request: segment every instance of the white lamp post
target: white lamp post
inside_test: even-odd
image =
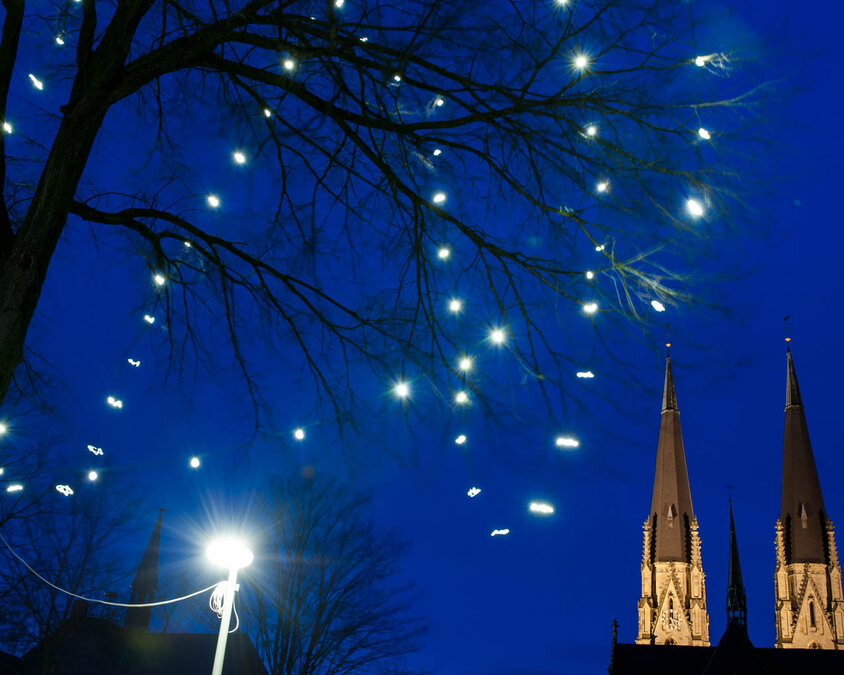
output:
[[[223,664],[233,604],[238,569],[246,567],[253,561],[253,555],[243,541],[235,538],[221,538],[212,542],[206,550],[207,557],[215,564],[230,570],[225,592],[222,617],[212,671],[212,675],[222,675]]]

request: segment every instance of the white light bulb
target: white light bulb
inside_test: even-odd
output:
[[[92,445],[87,445],[87,449],[93,454],[96,456],[102,456],[103,454],[103,449]]]
[[[587,280],[592,280],[594,277],[594,272],[590,271],[587,271],[585,274]]]
[[[690,214],[696,217],[701,217],[704,213],[704,209],[701,203],[694,199],[688,199],[686,203],[686,207]]]
[[[464,445],[467,441],[467,436],[463,434],[461,434],[456,437],[454,441],[456,445]]]
[[[245,154],[241,151],[235,151],[232,156],[233,161],[238,165],[242,165],[246,163],[246,158]]]
[[[467,392],[460,390],[455,396],[455,402],[459,405],[465,405],[469,403],[469,396]]]
[[[446,194],[443,192],[438,192],[433,195],[432,199],[433,203],[438,204],[443,204],[446,200]]]
[[[89,472],[87,477],[89,481],[93,482],[97,480],[98,478],[98,473],[93,470],[89,471]]]
[[[510,530],[506,528],[502,529],[494,529],[491,533],[490,537],[501,536],[505,536],[509,534]]]
[[[595,251],[598,252],[605,250],[605,245],[601,244],[603,245],[598,245],[595,247]]]
[[[556,3],[561,6],[564,6],[568,4],[568,0],[556,0]]]
[[[472,369],[473,363],[472,359],[468,357],[462,357],[459,361],[458,366],[459,370],[466,372]]]
[[[589,125],[586,129],[587,136],[594,137],[597,135],[597,127],[594,125]]]
[[[293,433],[294,438],[299,441],[304,440],[305,436],[305,432],[303,428],[299,427],[301,428],[296,428]]]
[[[576,55],[573,61],[574,67],[580,70],[584,69],[589,65],[589,61],[587,57],[582,54],[578,54],[580,55]]]
[[[606,181],[599,181],[596,186],[596,190],[600,193],[606,192],[609,188],[609,183]]]
[[[583,379],[591,379],[595,377],[594,373],[591,371],[578,371],[576,374],[577,377]]]
[[[61,494],[65,496],[70,496],[75,493],[69,485],[60,484],[55,486],[55,489]]]
[[[162,274],[158,273],[156,273],[153,278],[154,282],[157,286],[162,286],[166,283],[166,279]]]
[[[394,392],[396,396],[403,399],[409,397],[410,389],[408,384],[404,382],[399,382],[394,388]]]
[[[568,437],[558,436],[555,440],[555,444],[557,447],[576,448],[580,445],[579,441],[572,437]]]
[[[473,486],[473,487],[468,490],[467,494],[470,498],[474,498],[476,496],[481,493],[481,489]]]
[[[703,67],[704,66],[706,62],[706,58],[702,56],[697,56],[695,59],[695,65],[699,67]]]
[[[708,140],[712,137],[711,136],[710,132],[706,129],[702,127],[698,129],[698,133],[701,139]]]
[[[221,204],[219,197],[213,194],[209,194],[207,197],[207,204],[213,208],[218,208]]]
[[[10,484],[6,489],[7,493],[12,493],[19,492],[23,490],[23,485],[19,484]]]
[[[657,300],[653,300],[650,304],[655,311],[660,312],[664,312],[666,308],[665,307],[662,303]]]
[[[402,79],[401,75],[397,74],[394,74],[393,78],[394,82],[398,83],[402,81]]]
[[[10,134],[13,132],[13,128],[11,124],[8,122],[4,122],[3,125],[3,129],[5,133]]]
[[[432,153],[435,157],[440,155],[442,151],[438,148],[434,149],[433,153]],[[8,132],[11,133],[11,131]]]
[[[590,303],[585,303],[582,308],[585,313],[590,314],[595,314],[598,310],[598,305],[594,301]]]
[[[449,301],[448,306],[449,311],[453,313],[459,313],[463,308],[463,302],[459,299],[454,298]]]
[[[62,46],[66,43],[65,42],[62,38],[61,36],[56,36],[55,41],[57,45]]]
[[[546,502],[538,501],[532,501],[529,505],[530,512],[542,515],[550,515],[554,513],[554,507],[550,504]]]
[[[439,107],[443,106],[445,102],[443,98],[439,97],[435,99],[435,104],[438,108]]]
[[[269,108],[264,108],[263,111],[264,116],[267,118],[271,118],[273,113],[272,112]]]
[[[199,468],[201,463],[199,458],[195,456],[190,459],[189,463],[190,467],[194,469]]]
[[[500,345],[504,343],[506,339],[506,335],[503,329],[497,328],[491,331],[489,335],[489,339],[496,345]]]
[[[294,60],[292,59],[285,59],[283,62],[283,66],[286,71],[290,71],[294,70],[296,65]]]
[[[145,314],[143,318],[146,323],[150,324],[150,325],[155,323],[155,317],[147,314]]]
[[[138,368],[141,364],[140,360],[135,360],[129,357],[128,362],[131,366]]]
[[[118,399],[113,396],[107,396],[107,404],[116,409],[122,409],[124,403],[119,399]]]
[[[450,257],[451,253],[451,248],[444,246],[438,249],[437,255],[440,260],[446,260]]]
[[[361,42],[368,42],[368,37],[361,37],[359,38]]]
[[[334,4],[335,8],[342,8],[344,4],[344,0],[335,0]]]
[[[4,434],[8,431],[8,427],[7,426],[5,423],[0,423],[0,435]]]
[[[32,83],[35,88],[39,90],[43,90],[44,86],[42,81],[40,81],[37,77],[30,73],[28,76]]]
[[[184,246],[187,248],[191,248],[192,246],[191,242],[187,241],[184,241]]]

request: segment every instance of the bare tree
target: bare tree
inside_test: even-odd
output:
[[[367,498],[350,494],[333,482],[276,480],[262,498],[258,511],[267,528],[259,539],[268,543],[259,554],[253,577],[245,585],[239,609],[271,673],[290,675],[326,675],[347,673],[404,672],[403,657],[416,650],[424,625],[409,613],[411,586],[398,580],[400,558],[405,546],[394,532],[379,532],[368,517]]]
[[[585,301],[598,300],[597,311],[636,319],[651,300],[669,303],[684,297],[682,258],[730,202],[735,179],[701,147],[704,122],[726,134],[733,124],[729,110],[748,111],[753,96],[728,91],[728,54],[695,51],[689,7],[657,0],[589,0],[523,3],[417,0],[396,4],[378,0],[240,0],[191,0],[55,3],[52,13],[28,16],[24,0],[6,0],[0,52],[0,114],[14,133],[0,136],[5,203],[0,212],[0,396],[5,395],[23,358],[27,335],[52,258],[70,222],[87,221],[94,237],[144,259],[162,286],[149,285],[166,317],[171,363],[181,366],[186,356],[208,357],[208,332],[224,331],[231,355],[257,401],[247,348],[262,316],[267,336],[306,368],[340,415],[350,400],[349,362],[370,363],[379,377],[410,371],[430,377],[437,391],[475,385],[455,363],[467,336],[492,318],[502,326],[525,377],[542,387],[559,382],[570,351],[548,333],[580,312]],[[235,157],[255,172],[252,195],[208,195],[208,142],[234,129],[247,150]],[[448,318],[448,300],[455,292],[471,293],[484,318],[457,325]],[[35,59],[35,39],[61,42],[42,66],[50,77],[25,79],[21,58]],[[33,102],[44,82],[62,104],[51,111]],[[29,109],[40,124],[22,124]],[[597,288],[587,271],[608,282]],[[95,147],[104,148],[89,167]]]

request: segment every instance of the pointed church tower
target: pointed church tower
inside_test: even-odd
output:
[[[742,580],[737,541],[731,498],[729,504],[730,529],[729,536],[729,563],[728,578],[727,601],[726,605],[727,611],[727,626],[736,625],[747,633],[747,615],[746,596]]]
[[[775,594],[777,647],[796,648],[844,649],[844,601],[840,568],[832,523],[826,515],[799,387],[789,344],[787,351],[787,375],[781,504],[781,512],[776,525],[776,553]]]
[[[152,534],[131,586],[130,604],[153,602],[157,588],[157,582],[162,519],[162,514],[158,518]],[[148,631],[151,615],[151,607],[143,607],[139,608],[128,608],[125,616],[124,627],[128,629]]]
[[[669,644],[699,646],[709,646],[708,617],[706,608],[705,577],[702,567],[698,526],[693,510],[675,390],[669,355],[666,360],[665,382],[650,516],[644,524],[644,545],[641,569],[642,583],[636,644]]]

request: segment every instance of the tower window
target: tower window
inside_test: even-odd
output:
[[[809,619],[811,628],[816,628],[816,623],[815,606],[813,601],[809,601]]]

